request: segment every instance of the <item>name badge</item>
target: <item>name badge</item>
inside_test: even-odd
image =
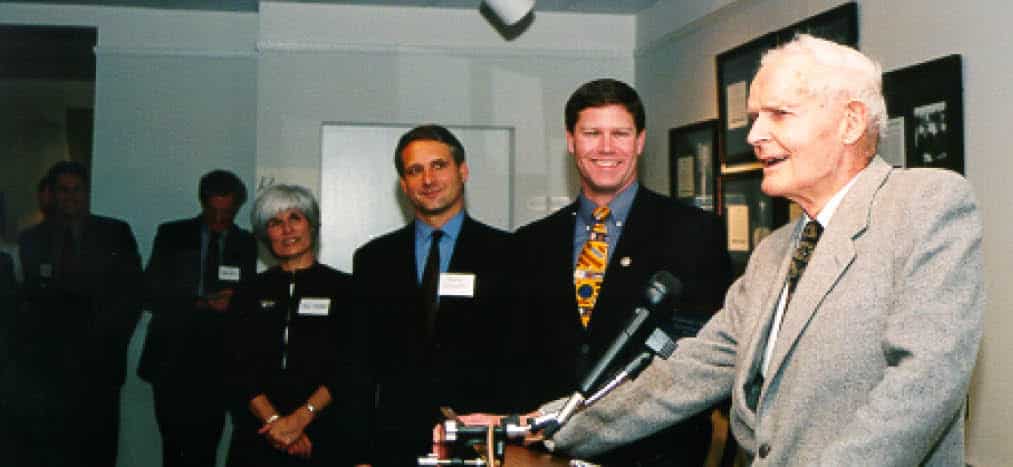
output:
[[[220,265],[218,273],[218,279],[224,281],[239,282],[241,277],[240,268],[238,267],[232,266]]]
[[[44,263],[39,265],[39,273],[42,278],[53,278],[53,268],[52,264]]]
[[[315,316],[324,316],[328,315],[331,300],[328,298],[301,298],[298,310],[298,315]]]
[[[475,275],[471,273],[441,273],[438,288],[438,295],[443,296],[470,297],[474,297]]]

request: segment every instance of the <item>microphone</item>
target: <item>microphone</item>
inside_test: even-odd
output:
[[[601,383],[606,371],[612,366],[617,357],[621,355],[631,344],[635,345],[643,339],[633,339],[643,332],[657,327],[658,318],[653,313],[661,303],[674,303],[682,293],[682,282],[667,271],[662,270],[655,273],[649,281],[645,289],[646,306],[641,306],[636,308],[633,315],[623,330],[613,341],[610,346],[598,361],[594,368],[583,379],[578,389],[582,394],[587,394]]]
[[[658,320],[655,310],[667,308],[671,310],[670,304],[677,302],[683,288],[681,281],[668,272],[663,270],[655,273],[649,281],[645,289],[646,306],[638,306],[629,321],[589,373],[585,377],[560,411],[532,424],[532,431],[541,430],[547,436],[554,434],[574,413],[596,401],[632,374],[643,368],[655,354],[667,359],[675,349],[675,344],[669,336],[657,326]],[[606,375],[606,371],[630,348],[642,345],[648,349],[639,353],[607,386],[588,399],[587,395],[595,388],[599,386]]]

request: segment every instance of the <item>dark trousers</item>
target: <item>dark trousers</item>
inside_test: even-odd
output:
[[[7,432],[0,431],[9,445],[3,447],[6,458],[14,465],[21,467],[116,467],[120,413],[120,385],[102,385],[90,386],[82,385],[63,388],[59,391],[41,392],[35,395],[22,395],[21,401],[33,399],[39,404],[7,411],[4,415]]]
[[[80,441],[81,465],[92,467],[116,467],[120,419],[121,385],[109,386],[99,384],[85,391],[85,397],[81,402],[79,409],[80,417],[77,421],[77,431],[73,435],[79,437]]]
[[[211,388],[205,381],[188,381],[184,382],[160,383],[153,385],[155,415],[162,441],[162,467],[214,467],[218,445],[222,435],[226,409],[221,394],[221,388]]]

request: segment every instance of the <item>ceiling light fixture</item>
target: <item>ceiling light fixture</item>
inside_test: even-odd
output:
[[[494,12],[497,17],[507,26],[512,26],[530,13],[534,6],[536,0],[483,0],[487,7]]]

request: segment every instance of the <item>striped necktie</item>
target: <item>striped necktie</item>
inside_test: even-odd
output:
[[[592,213],[595,223],[592,227],[587,241],[584,245],[578,257],[574,273],[574,282],[578,309],[581,323],[585,328],[589,326],[591,315],[597,299],[607,263],[608,257],[607,229],[605,221],[611,210],[607,207],[598,207]]]

